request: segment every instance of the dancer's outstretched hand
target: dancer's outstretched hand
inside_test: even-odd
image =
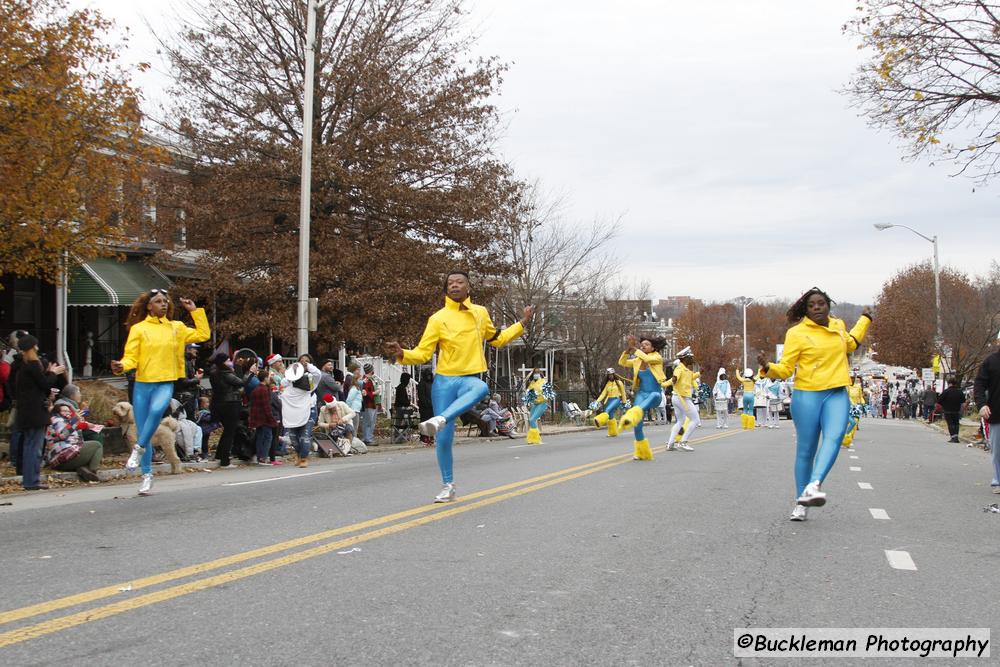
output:
[[[763,353],[759,353],[757,357],[759,368],[763,369],[766,374],[769,364],[766,357]]]
[[[862,315],[867,317],[871,320],[873,320],[873,312],[870,306],[865,306],[862,312]]]
[[[522,326],[526,326],[532,321],[534,314],[535,310],[535,306],[530,305],[523,308],[523,317],[521,321]]]
[[[397,360],[401,360],[403,356],[403,349],[399,343],[395,341],[391,341],[384,344],[384,352],[386,356]]]
[[[638,341],[635,335],[629,334],[626,338],[626,345],[629,351],[634,350],[638,345]]]
[[[180,303],[189,313],[197,308],[194,301],[190,299],[186,298],[180,298]]]

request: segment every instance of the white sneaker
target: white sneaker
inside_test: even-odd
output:
[[[694,451],[694,448],[688,444],[684,442],[682,442],[677,446],[681,449],[685,451]]]
[[[132,450],[128,459],[125,465],[126,470],[133,471],[139,467],[141,458],[145,450],[138,445],[135,445]]]
[[[442,490],[435,496],[434,501],[436,503],[442,503],[454,501],[456,497],[456,491],[454,483],[448,483],[443,485]]]
[[[667,446],[666,451],[672,451],[676,450],[676,443],[669,443]]]
[[[138,495],[143,496],[147,496],[152,495],[153,478],[153,474],[143,474],[141,483],[138,491]]]
[[[823,506],[826,502],[826,494],[820,490],[820,483],[817,481],[813,481],[806,486],[802,494],[797,501],[798,504],[804,506]]]
[[[420,423],[418,429],[421,435],[432,437],[436,435],[446,424],[446,419],[441,416],[435,416],[430,419]]]
[[[793,510],[790,517],[790,521],[805,521],[807,518],[807,512],[808,508],[805,506],[796,504]]]

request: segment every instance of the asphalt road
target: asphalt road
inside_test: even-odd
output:
[[[991,494],[988,454],[943,442],[939,434],[915,424],[865,420],[852,452],[843,451],[825,486],[831,500],[801,524],[787,521],[793,502],[793,429],[788,421],[778,431],[699,430],[694,453],[658,451],[653,462],[631,462],[631,437],[607,438],[598,432],[550,436],[540,448],[499,441],[455,448],[458,503],[429,505],[439,486],[433,451],[423,449],[326,461],[308,469],[258,468],[158,479],[155,497],[134,498],[134,484],[3,497],[15,504],[0,508],[0,665],[677,665],[774,664],[775,659],[733,657],[734,627],[995,627],[999,515],[981,511],[1000,497]],[[916,569],[894,568],[886,552],[906,552]],[[665,428],[648,428],[654,446],[665,442]],[[903,659],[883,659],[880,664],[917,664]],[[987,660],[951,661],[947,664],[985,664]],[[831,664],[816,658],[794,664]]]

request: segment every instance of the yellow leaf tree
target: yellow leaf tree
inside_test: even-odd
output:
[[[141,212],[141,177],[146,150],[142,147],[138,99],[123,68],[117,62],[117,49],[102,41],[111,24],[94,11],[69,11],[64,0],[0,0],[0,238],[0,272],[57,281],[64,252],[80,260],[111,253],[110,246],[122,242],[130,231],[125,223]]]

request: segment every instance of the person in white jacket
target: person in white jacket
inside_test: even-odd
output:
[[[720,368],[717,374],[717,381],[714,386],[713,391],[713,396],[716,413],[717,423],[717,429],[728,429],[728,416],[729,402],[732,395],[732,388],[729,382],[724,368]]]
[[[304,365],[296,361],[287,368],[284,375],[287,382],[286,387],[280,395],[282,407],[282,425],[285,429],[285,433],[291,440],[293,450],[297,457],[297,465],[304,468],[308,466],[308,456],[312,449],[312,430],[314,425],[311,419],[313,406],[316,399],[312,389],[320,381],[321,371],[311,363]]]

